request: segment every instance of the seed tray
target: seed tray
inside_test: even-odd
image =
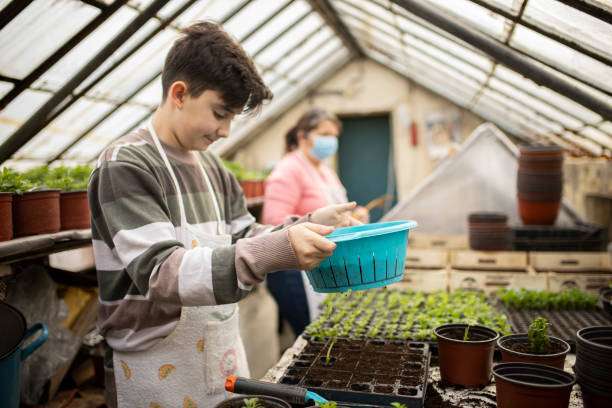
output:
[[[548,331],[549,335],[563,340],[570,344],[573,353],[575,351],[576,339],[576,332],[582,328],[592,326],[607,326],[612,325],[612,316],[599,309],[587,310],[520,310],[506,309],[505,312],[509,319],[514,332],[519,333],[526,333],[531,322],[538,317],[544,317],[552,324]]]
[[[427,383],[430,354],[428,344],[402,341],[362,340],[339,338],[332,348],[330,354],[330,361],[326,363],[326,356],[332,340],[320,341],[309,340],[303,351],[295,357],[280,379],[280,383],[300,386],[317,393],[327,399],[338,402],[389,406],[393,401],[405,404],[407,408],[423,406]]]

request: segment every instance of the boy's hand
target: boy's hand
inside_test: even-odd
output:
[[[288,233],[289,239],[297,258],[300,269],[307,270],[313,269],[317,266],[325,259],[331,255],[337,244],[321,236],[326,235],[333,231],[333,227],[309,223],[302,223],[289,228]]]
[[[333,204],[318,209],[312,213],[310,220],[314,223],[338,227],[344,227],[356,225],[361,225],[361,222],[352,217],[350,211],[354,209],[357,203],[353,201],[348,203],[340,204]]]

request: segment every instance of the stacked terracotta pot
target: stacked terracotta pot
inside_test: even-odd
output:
[[[520,149],[517,183],[519,214],[525,225],[553,225],[556,219],[561,201],[563,184],[562,168],[563,162],[563,149],[558,146],[540,146],[522,145]]]
[[[507,217],[505,214],[492,212],[480,212],[476,213],[471,213],[468,218],[469,230],[469,241],[471,249],[480,250],[509,250],[511,246],[510,232],[507,223]]]

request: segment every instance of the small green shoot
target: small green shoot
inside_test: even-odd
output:
[[[406,405],[404,404],[402,404],[398,402],[391,402],[393,403],[389,404],[395,408],[406,408]]]
[[[260,404],[259,403],[259,399],[257,398],[247,398],[243,399],[243,401],[244,405],[241,407],[244,408],[262,408],[264,407]]]
[[[321,408],[337,408],[337,403],[333,401],[323,402],[317,402],[319,401],[315,402],[316,406],[320,407]]]
[[[550,339],[547,334],[548,328],[552,325],[545,318],[537,317],[532,323],[529,327],[528,332],[528,340],[529,340],[531,349],[534,353],[539,354],[543,353],[545,346],[550,346]]]
[[[331,342],[326,355],[325,362],[327,364],[329,364],[330,360],[330,355],[333,345],[337,342],[337,338],[334,337],[331,341]]]

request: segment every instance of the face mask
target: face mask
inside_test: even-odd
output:
[[[338,138],[334,136],[320,135],[313,136],[314,146],[311,148],[310,153],[315,159],[321,160],[330,157],[336,153],[338,146]]]

